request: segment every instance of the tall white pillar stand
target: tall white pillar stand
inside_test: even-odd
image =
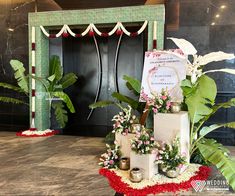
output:
[[[190,145],[190,124],[188,112],[184,111],[182,111],[178,113],[158,113],[154,115],[154,137],[157,141],[161,141],[172,142],[175,137],[178,136],[180,140],[180,142],[181,154],[185,154],[187,162],[189,163],[190,159],[190,153],[189,155]]]

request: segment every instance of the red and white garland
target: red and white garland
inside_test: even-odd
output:
[[[153,184],[155,185],[147,185],[143,188],[137,188],[135,183],[131,183],[133,184],[133,186],[129,183],[125,182],[125,180],[123,180],[122,176],[117,175],[117,173],[113,170],[103,168],[99,170],[99,174],[105,176],[108,180],[110,185],[116,192],[127,195],[128,196],[145,196],[149,194],[157,194],[167,192],[172,192],[174,193],[178,191],[184,191],[188,190],[192,188],[192,182],[200,180],[207,180],[210,174],[211,169],[209,167],[205,166],[200,166],[198,169],[190,178],[180,182],[174,182],[174,179],[170,180],[166,183],[159,181],[160,182]]]
[[[35,80],[36,66],[35,67],[36,63],[35,61],[36,57],[35,49],[36,51],[36,42],[35,44],[36,32],[35,27],[32,27],[31,32],[31,49],[32,69],[31,71],[33,76],[31,80],[31,85],[32,83],[31,89],[32,87],[31,96],[31,120],[30,127],[28,130],[22,131],[16,133],[17,136],[30,137],[36,137],[51,136],[59,133],[59,131],[47,129],[42,131],[37,129],[35,126],[36,102],[36,84]]]
[[[21,132],[17,132],[16,134],[17,136],[28,137],[45,137],[54,135],[60,133],[58,132],[60,131],[47,129],[42,131],[34,130],[26,130]]]
[[[35,40],[36,34],[35,36],[36,30],[35,32],[35,27],[32,27],[32,31],[31,48],[31,53],[32,57],[31,55],[32,63],[32,76],[34,77],[32,77],[31,81],[32,85],[32,90],[31,95],[32,93],[31,105],[32,109],[31,107],[31,116],[32,118],[30,130],[32,131],[37,130],[35,126],[35,112],[36,104],[35,100],[36,90],[35,86],[36,88],[35,78],[32,78],[35,77],[35,73],[36,69],[35,65],[36,65],[35,59],[36,53],[35,54],[36,46]]]
[[[56,34],[49,34],[42,25],[40,27],[45,36],[51,38],[56,38],[61,36],[66,37],[67,37],[70,35],[74,37],[82,37],[86,35],[87,34],[89,34],[89,36],[93,36],[95,33],[100,36],[105,37],[107,37],[113,35],[115,32],[119,35],[123,33],[129,36],[133,37],[138,35],[142,33],[145,29],[147,27],[148,21],[145,21],[141,27],[137,32],[130,32],[126,30],[126,29],[121,22],[117,22],[117,23],[114,27],[110,32],[103,32],[99,31],[97,27],[93,23],[89,24],[85,30],[80,34],[77,34],[73,32],[67,24],[64,24],[60,31]]]

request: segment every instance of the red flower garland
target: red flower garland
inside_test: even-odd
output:
[[[126,194],[124,195],[131,196],[145,196],[148,194],[156,194],[166,192],[174,192],[174,193],[181,190],[188,190],[192,187],[191,182],[195,180],[206,180],[209,176],[211,170],[212,169],[206,166],[200,166],[199,171],[197,171],[195,175],[191,177],[188,181],[186,181],[179,183],[175,183],[157,184],[152,186],[148,186],[142,189],[135,189],[131,187],[127,184],[122,181],[120,176],[117,176],[115,172],[108,169],[102,168],[99,170],[99,174],[102,175],[108,179],[110,185],[116,192]]]
[[[42,135],[40,135],[36,134],[36,133],[31,135],[27,135],[23,133],[24,131],[17,132],[16,135],[16,136],[27,137],[43,137],[52,136],[56,134],[57,134],[61,133],[57,130],[53,130],[50,132],[46,133]]]

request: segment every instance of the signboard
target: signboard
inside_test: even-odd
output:
[[[182,91],[180,87],[180,82],[186,78],[186,67],[187,59],[183,54],[181,50],[177,49],[177,50],[164,51],[146,52],[145,55],[144,67],[142,79],[141,90],[141,95],[146,95],[151,98],[156,95],[162,91],[162,89],[167,89],[172,99],[172,101],[181,102],[183,101]],[[144,102],[145,101],[140,95],[140,101]]]

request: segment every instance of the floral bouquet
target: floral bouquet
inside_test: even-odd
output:
[[[141,99],[145,100],[148,105],[149,105],[151,110],[156,114],[157,113],[168,113],[170,111],[171,107],[171,98],[167,90],[168,89],[162,89],[161,93],[157,94],[153,94],[153,98],[151,98],[146,95],[143,95],[142,93]]]
[[[134,115],[132,115],[132,110],[131,106],[128,105],[128,108],[123,108],[123,111],[118,113],[118,114],[113,117],[112,121],[114,121],[113,128],[113,133],[118,132],[119,132],[123,135],[127,135],[130,131],[131,124],[136,123],[138,123],[138,120],[136,116]]]
[[[182,165],[186,163],[186,157],[181,155],[180,154],[179,139],[178,137],[173,140],[172,144],[168,144],[164,143],[162,149],[158,151],[158,155],[155,162],[156,163],[161,165],[161,168],[163,172],[166,172],[170,170],[175,170],[181,166]]]
[[[100,166],[106,168],[110,169],[112,168],[116,168],[118,167],[119,159],[121,155],[120,150],[119,151],[120,146],[116,144],[116,141],[114,147],[115,148],[110,148],[112,147],[108,144],[106,144],[107,150],[107,152],[101,155],[100,161],[99,164]]]
[[[154,136],[154,132],[152,130],[148,130],[143,127],[142,128],[141,132],[136,132],[136,134],[135,138],[131,140],[131,149],[137,153],[138,154],[150,154],[158,147],[160,147],[158,143],[155,141]]]

